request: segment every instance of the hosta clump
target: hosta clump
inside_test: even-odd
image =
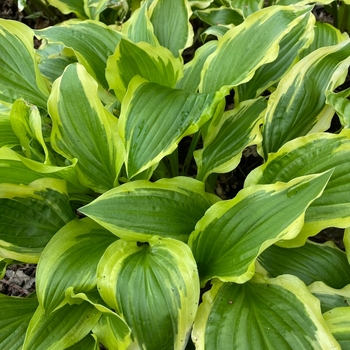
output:
[[[345,81],[350,59],[350,39],[334,27],[315,22],[311,5],[286,5],[282,3],[264,8],[261,1],[221,1],[154,0],[137,3],[131,16],[121,28],[109,27],[97,21],[104,8],[101,1],[96,8],[62,6],[80,17],[36,32],[20,23],[0,19],[0,159],[0,243],[1,269],[15,262],[37,263],[36,293],[24,299],[1,295],[0,342],[2,349],[97,349],[100,343],[109,349],[184,349],[193,345],[199,349],[345,349],[350,339],[349,310],[348,306],[350,275],[348,260],[350,213],[350,181],[348,169],[350,149],[348,90],[333,91]],[[244,149],[255,144],[265,162],[249,174],[241,191],[232,199],[222,200],[212,191],[217,174],[233,171],[238,165]],[[315,244],[308,238],[329,227],[345,228],[345,253],[332,244]],[[193,44],[192,18],[203,25],[202,44],[189,62],[183,63],[182,52]],[[191,140],[184,163],[179,165],[178,144],[187,136]],[[342,129],[333,134],[326,132],[336,110]],[[225,97],[234,90],[234,109],[225,110]],[[34,34],[43,41],[37,51],[31,44]],[[186,175],[190,163],[197,176]],[[216,40],[204,41],[213,34]]]

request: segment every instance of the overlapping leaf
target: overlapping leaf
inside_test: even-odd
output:
[[[122,39],[117,47],[116,51],[113,55],[109,57],[107,64],[106,75],[109,87],[113,89],[120,102],[122,101],[130,82],[134,76],[138,75],[147,80],[168,87],[173,88],[179,78],[183,76],[182,69],[182,65],[180,59],[175,59],[171,52],[165,48],[160,46],[154,47],[150,44],[143,42],[135,44],[127,40]]]
[[[113,54],[120,40],[124,35],[109,28],[102,23],[97,21],[88,20],[83,22],[71,20],[63,23],[59,26],[50,27],[35,32],[40,37],[55,43],[61,43],[67,47],[73,49],[76,55],[78,60],[86,69],[104,88],[108,89],[108,85],[105,76],[106,63],[109,56]]]
[[[340,289],[350,283],[350,267],[344,252],[337,248],[329,242],[328,244],[322,245],[310,242],[306,242],[304,246],[296,248],[284,248],[274,245],[265,250],[258,258],[258,262],[267,270],[271,277],[276,277],[283,274],[291,274],[297,276],[307,285],[317,281],[321,281],[334,288]]]
[[[179,57],[184,49],[192,45],[193,37],[193,31],[192,26],[189,20],[192,14],[191,8],[188,0],[180,0],[176,1],[170,0],[153,0],[149,8],[150,14],[150,19],[154,29],[154,33],[161,45],[169,49],[175,57]]]
[[[130,178],[155,165],[166,155],[171,154],[176,148],[178,143],[183,137],[198,131],[199,127],[211,118],[218,104],[223,98],[224,92],[208,94],[197,94],[175,89],[168,88],[157,84],[148,82],[136,75],[131,81],[126,95],[122,103],[122,112],[120,117],[119,132],[125,145],[126,153],[125,163],[128,176]]]
[[[239,283],[244,283],[254,275],[256,257],[272,244],[282,239],[292,239],[297,235],[302,227],[305,210],[315,198],[320,196],[330,176],[330,172],[319,175],[315,175],[297,178],[287,183],[278,183],[274,185],[254,186],[244,189],[232,200],[225,201],[214,204],[197,224],[195,230],[190,236],[189,243],[197,263],[202,285],[212,278],[217,277],[224,281],[233,281]]]
[[[38,264],[36,275],[36,288],[40,305],[44,308],[46,313],[49,314],[61,304],[65,299],[65,292],[68,287],[73,287],[76,293],[83,292],[90,292],[96,285],[96,270],[98,262],[107,247],[116,240],[116,237],[88,218],[80,220],[75,220],[70,222],[57,232],[43,251]]]
[[[98,86],[96,82],[86,71],[84,67],[79,64],[68,65],[62,76],[54,83],[48,103],[49,110],[53,123],[51,138],[51,143],[56,152],[71,160],[78,159],[76,170],[82,184],[93,189],[98,192],[103,192],[115,186],[123,159],[123,147],[118,136],[118,120],[106,110],[98,97]]]
[[[0,293],[0,305],[1,309],[0,318],[0,345],[1,349],[9,349],[17,350],[22,349],[22,347],[29,322],[38,306],[38,302],[36,298],[28,298],[10,297]]]
[[[262,113],[266,107],[267,103],[264,98],[247,101],[237,106],[233,110],[225,112],[219,124],[210,129],[204,140],[204,148],[193,153],[198,167],[197,179],[204,181],[212,173],[225,173],[234,169],[239,163],[244,148],[257,143],[261,142],[261,137],[259,129],[262,121]]]
[[[334,309],[330,310],[323,314],[324,320],[325,318],[326,323],[334,337],[338,342],[342,350],[350,349],[350,307],[339,307]]]
[[[303,17],[299,23],[292,28],[290,32],[285,35],[280,42],[279,47],[279,52],[277,58],[272,62],[264,65],[257,69],[252,79],[245,83],[240,85],[235,88],[235,102],[242,101],[252,98],[255,98],[279,81],[295,62],[302,48],[310,44],[313,38],[313,29],[315,22],[314,16],[309,12],[307,15]]]
[[[284,243],[289,246],[299,246],[305,243],[307,237],[317,234],[321,230],[327,227],[336,227],[345,228],[350,226],[350,201],[349,203],[350,180],[348,166],[350,159],[350,134],[349,130],[344,130],[339,134],[317,133],[296,139],[289,142],[285,145],[276,153],[270,154],[267,161],[260,167],[249,174],[245,182],[245,188],[258,183],[262,184],[273,183],[280,181],[286,182],[298,176],[322,172],[334,168],[334,172],[321,197],[315,200],[306,211],[304,228],[298,237],[294,240]]]
[[[14,184],[4,183],[0,184],[0,256],[14,259],[25,262],[37,262],[40,254],[53,235],[63,226],[75,217],[69,203],[65,183],[64,181],[53,179],[40,179],[33,182],[27,186]]]
[[[7,147],[0,148],[0,157],[1,161],[0,166],[0,183],[22,184],[27,185],[36,180],[47,177],[66,180],[69,193],[83,193],[89,191],[79,183],[75,170],[76,162],[75,160],[71,165],[61,167],[57,166],[49,165],[34,161],[20,155]]]
[[[283,78],[280,82],[276,90],[270,97],[263,130],[263,148],[264,156],[267,157],[268,153],[275,152],[286,142],[300,136],[306,135],[307,133],[327,130],[334,112],[333,109],[326,105],[326,99],[325,92],[332,91],[345,79],[350,61],[350,39],[335,46],[327,47],[322,48],[310,54],[302,60],[297,63]]]
[[[195,261],[188,246],[180,241],[165,238],[155,237],[147,244],[138,246],[135,242],[125,242],[120,240],[112,244],[101,259],[98,270],[98,287],[101,295],[110,307],[120,312],[132,329],[135,347],[146,349],[184,349],[197,309],[199,294],[199,280]]]
[[[98,321],[101,315],[101,313],[92,305],[86,302],[84,302],[79,305],[66,305],[49,315],[45,315],[45,311],[40,305],[37,309],[29,323],[23,347],[23,350],[40,350],[63,349],[67,348],[77,343],[87,335]]]
[[[250,16],[240,25],[229,30],[219,41],[216,51],[210,55],[204,65],[200,87],[200,92],[210,92],[219,90],[224,87],[231,88],[250,80],[258,68],[266,63],[274,61],[277,57],[279,48],[278,46],[283,37],[307,15],[311,8],[273,6],[254,13]],[[255,51],[253,55],[251,48]]]
[[[199,86],[201,73],[204,63],[209,55],[216,49],[217,45],[217,41],[212,40],[206,43],[202,46],[196,50],[194,57],[191,61],[184,65],[184,76],[176,83],[176,88],[181,89],[192,92],[197,92]]]
[[[155,235],[173,238],[187,242],[189,236],[198,221],[204,214],[207,209],[220,198],[206,193],[203,183],[190,178],[181,177],[170,179],[162,179],[154,183],[140,180],[122,185],[105,193],[85,207],[78,210],[88,216],[124,240],[141,241],[147,241]]]
[[[322,316],[318,300],[311,294],[300,280],[293,276],[281,276],[275,279],[270,279],[257,275],[251,281],[242,285],[215,281],[211,290],[204,295],[203,300],[196,317],[192,337],[197,349],[201,350],[206,349],[246,350],[265,349],[291,349],[295,350],[306,349],[340,350],[340,346],[333,337]]]
[[[0,47],[1,51],[0,64],[0,101],[12,103],[19,98],[23,98],[35,105],[46,108],[47,97],[49,93],[46,83],[40,73],[35,59],[35,55],[33,45],[33,41],[34,33],[30,28],[19,22],[0,19]]]

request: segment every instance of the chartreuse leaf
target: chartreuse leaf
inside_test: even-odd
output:
[[[45,82],[39,71],[35,57],[35,52],[33,46],[33,41],[34,33],[30,28],[20,22],[0,19],[0,48],[2,53],[0,59],[0,101],[12,103],[19,98],[23,98],[33,104],[41,107],[46,108],[47,97],[49,93]]]
[[[261,166],[249,174],[245,182],[245,187],[249,187],[253,184],[261,184],[274,183],[278,181],[286,182],[298,176],[319,173],[331,169],[335,170],[321,197],[313,202],[307,210],[305,216],[305,224],[300,234],[293,240],[283,243],[287,246],[299,246],[304,244],[307,238],[316,234],[321,230],[328,227],[336,227],[345,228],[350,226],[350,204],[349,200],[350,190],[350,175],[348,170],[348,166],[350,159],[350,130],[343,130],[340,134],[318,133],[298,138],[287,143],[276,153],[270,154],[266,162]]]
[[[191,8],[188,0],[180,0],[176,1],[168,0],[153,0],[149,9],[150,19],[154,29],[154,33],[159,41],[160,45],[169,49],[173,53],[174,57],[178,57],[184,49],[192,45],[194,35],[192,26],[189,20],[192,14]]]
[[[204,148],[194,152],[194,156],[198,169],[197,179],[204,182],[211,173],[225,173],[231,171],[239,164],[243,150],[249,146],[261,142],[261,137],[259,129],[262,121],[262,112],[265,110],[267,103],[263,97],[259,99],[246,101],[238,105],[232,110],[225,112],[219,123],[209,130],[204,140]]]
[[[243,19],[242,15],[233,9],[223,6],[218,8],[209,8],[204,10],[200,10],[194,11],[194,14],[200,18],[204,22],[211,26],[222,25],[228,25],[232,24],[236,26],[242,23]]]
[[[122,29],[128,38],[135,43],[142,42],[146,42],[154,46],[158,46],[159,44],[157,37],[155,36],[153,26],[148,16],[147,11],[147,4],[145,1],[132,15],[127,22],[123,23]]]
[[[10,115],[10,120],[13,131],[18,138],[21,144],[23,152],[27,158],[45,163],[52,164],[53,160],[50,156],[49,151],[44,140],[42,129],[42,123],[40,113],[37,107],[29,104],[21,98],[20,100],[15,101],[12,107]]]
[[[79,209],[80,212],[88,216],[119,237],[129,241],[147,241],[155,235],[173,238],[187,242],[189,235],[193,230],[197,222],[211,205],[220,200],[216,196],[206,193],[204,183],[185,177],[179,177],[170,179],[165,178],[153,183],[143,180],[134,181],[117,187],[105,193],[89,204]]]
[[[326,323],[332,334],[339,344],[342,350],[350,349],[350,307],[339,307],[334,309],[330,310],[323,314]]]
[[[74,214],[69,203],[65,182],[61,180],[45,178],[37,180],[28,185],[29,186],[5,183],[0,184],[0,254],[2,257],[14,259],[25,262],[37,262],[42,251],[51,238],[61,227],[74,218]]]
[[[112,244],[106,251],[99,264],[98,271],[98,288],[102,297],[109,306],[118,311],[130,326],[135,348],[146,349],[184,349],[196,314],[199,296],[199,282],[196,263],[188,246],[180,241],[155,236],[148,244],[138,246],[135,242],[127,242],[120,240]]]
[[[219,26],[212,26],[208,28],[201,33],[200,38],[202,42],[206,42],[209,36],[214,36],[218,39],[222,37],[229,29],[229,27],[227,26],[217,25]]]
[[[304,214],[306,209],[314,199],[320,196],[331,174],[330,171],[322,174],[296,178],[288,183],[277,183],[273,185],[266,185],[254,186],[241,190],[234,199],[216,203],[207,211],[202,219],[197,224],[195,230],[191,233],[188,244],[192,250],[198,266],[202,286],[213,277],[217,277],[224,281],[244,283],[254,275],[256,258],[272,244],[282,239],[292,239],[298,234],[303,224]]]
[[[326,93],[326,103],[329,105],[333,107],[339,117],[342,126],[348,129],[350,128],[350,102],[349,98],[350,94],[350,88],[344,90],[337,93],[330,91]]]
[[[333,109],[326,105],[326,101],[325,92],[334,90],[345,78],[350,62],[350,39],[334,46],[321,48],[313,52],[296,64],[281,80],[275,92],[270,96],[263,129],[263,151],[266,158],[268,153],[275,152],[284,144],[288,141],[311,132],[323,131],[327,129],[329,125],[334,113]]]
[[[30,321],[23,346],[23,350],[40,350],[65,349],[77,343],[87,335],[98,321],[102,313],[93,306],[87,302],[83,302],[79,305],[66,305],[47,316],[43,307],[39,306]]]
[[[215,280],[210,291],[204,294],[203,301],[198,311],[192,334],[192,338],[198,350],[209,349],[245,350],[266,349],[291,349],[295,350],[306,349],[340,350],[339,344],[335,341],[322,316],[318,300],[309,292],[304,284],[296,276],[286,275],[273,279],[269,279],[256,274],[251,281],[242,285],[233,283],[225,283]]]
[[[314,34],[314,39],[311,44],[300,52],[299,57],[302,58],[306,56],[312,52],[322,47],[336,45],[345,40],[348,39],[348,35],[345,33],[341,33],[337,28],[332,25],[328,23],[316,21],[313,28]]]
[[[306,16],[312,7],[273,6],[254,13],[247,18],[242,24],[231,29],[220,39],[216,51],[210,55],[204,65],[200,87],[200,92],[210,92],[219,90],[223,87],[227,88],[231,88],[248,81],[253,77],[255,71],[261,66],[276,59],[279,51],[279,43],[284,36]],[[254,55],[247,47],[247,42],[254,50]]]
[[[308,286],[309,291],[319,299],[321,303],[321,309],[323,313],[335,308],[342,307],[346,306],[347,308],[350,304],[350,284],[341,289],[337,289],[329,287],[325,283],[321,282],[315,282]]]
[[[258,261],[268,272],[271,277],[276,277],[283,274],[291,274],[297,276],[307,285],[317,281],[322,281],[331,287],[340,289],[350,283],[350,267],[344,252],[339,249],[330,242],[323,245],[314,243],[307,241],[305,245],[297,248],[284,248],[273,245],[268,248],[258,257]]]
[[[103,192],[117,185],[117,179],[123,160],[123,147],[118,136],[118,120],[105,109],[98,97],[98,86],[95,80],[90,76],[81,64],[73,64],[68,66],[63,74],[53,85],[51,95],[48,102],[48,108],[53,124],[51,139],[51,143],[56,152],[71,160],[78,159],[76,170],[81,183],[97,192]]]
[[[246,17],[251,14],[263,8],[264,4],[264,0],[230,0],[228,1],[232,8],[241,13]]]
[[[101,312],[102,314],[98,321],[92,329],[93,334],[97,337],[99,341],[109,348],[114,349],[126,349],[131,342],[130,332],[130,328],[120,316],[106,306],[99,293],[96,289],[87,293],[82,293],[74,294],[73,287],[69,287],[66,291],[66,298],[70,305],[81,304],[82,300],[87,302],[94,306],[97,310]]]
[[[88,18],[86,13],[85,12],[84,8],[85,2],[84,0],[47,0],[50,5],[57,8],[58,9],[64,14],[68,14],[73,12],[79,18],[83,19],[87,19]]]
[[[167,49],[161,46],[155,47],[148,43],[142,42],[135,44],[127,40],[122,39],[113,55],[109,57],[107,64],[106,75],[109,87],[113,89],[119,101],[122,101],[125,95],[129,84],[133,77],[137,75],[151,82],[172,88],[174,87],[178,79],[183,76],[181,59],[175,59],[171,52]]]
[[[0,317],[0,345],[1,349],[21,350],[29,322],[38,306],[38,301],[34,298],[28,298],[10,297],[0,293],[0,306],[1,310]]]
[[[343,242],[345,247],[347,258],[350,265],[350,228],[348,227],[347,227],[344,232]]]
[[[200,77],[203,66],[205,61],[210,54],[216,49],[217,45],[217,41],[213,40],[206,43],[200,47],[195,51],[194,58],[184,66],[184,75],[176,84],[176,88],[181,89],[195,93],[198,89],[200,81]]]
[[[108,57],[114,53],[115,49],[123,35],[109,28],[101,22],[89,20],[81,22],[79,21],[71,20],[65,22],[59,26],[52,26],[45,29],[36,31],[36,35],[40,37],[56,43],[61,43],[67,47],[73,49],[78,60],[97,81],[103,88],[109,88],[105,76],[106,65]]]
[[[251,80],[246,83],[240,85],[235,88],[235,102],[242,101],[249,99],[255,98],[281,79],[281,78],[290,68],[294,64],[300,50],[304,47],[310,44],[313,38],[313,29],[315,22],[315,18],[311,13],[307,13],[297,25],[292,28],[290,32],[285,35],[280,42],[279,47],[279,52],[277,58],[272,62],[264,65],[257,69]]]
[[[68,193],[82,193],[87,192],[87,189],[82,186],[79,182],[75,171],[76,161],[73,162],[73,164],[63,167],[49,165],[34,161],[20,155],[6,147],[0,148],[0,183],[24,184],[27,185],[32,182],[41,178],[49,177],[52,178],[63,179],[67,181]]]
[[[57,232],[44,249],[39,260],[36,275],[36,287],[39,303],[45,310],[46,314],[52,313],[65,299],[65,292],[68,287],[73,287],[76,293],[83,292],[90,292],[96,285],[96,271],[97,265],[106,248],[117,239],[115,236],[88,218],[80,220],[74,220],[70,222]]]
[[[119,127],[119,133],[124,143],[126,151],[126,158],[125,162],[128,177],[130,178],[155,165],[165,156],[173,152],[182,138],[198,131],[201,126],[212,117],[218,103],[223,99],[225,92],[220,92],[208,94],[198,94],[170,88],[149,82],[136,75],[131,81],[127,93],[123,99]]]

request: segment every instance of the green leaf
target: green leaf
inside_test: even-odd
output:
[[[69,304],[81,304],[82,300],[87,302],[94,306],[102,314],[99,320],[92,329],[92,331],[102,343],[106,343],[110,348],[121,349],[127,349],[131,341],[130,332],[130,328],[122,318],[108,307],[106,305],[102,299],[97,289],[87,293],[74,293],[73,287],[69,287],[66,291],[66,298]]]
[[[146,349],[184,349],[196,314],[199,296],[199,283],[196,265],[190,250],[186,244],[176,240],[158,237],[154,237],[149,243],[139,246],[134,242],[125,242],[120,240],[112,244],[101,259],[98,270],[98,286],[100,294],[109,306],[119,311],[131,328],[135,348]]]
[[[19,146],[20,142],[18,138],[14,132],[13,131],[10,120],[9,115],[3,114],[0,111],[0,148],[5,146],[8,147],[12,147]]]
[[[79,305],[66,305],[47,316],[43,308],[39,306],[30,321],[23,347],[23,350],[44,350],[65,349],[77,343],[87,335],[98,321],[101,315],[101,313],[92,305],[86,302],[84,302]]]
[[[345,247],[347,258],[350,265],[350,229],[348,226],[344,231],[344,232],[343,242]]]
[[[115,241],[116,237],[88,218],[80,220],[74,220],[70,222],[57,232],[44,249],[39,260],[36,275],[36,288],[39,302],[47,314],[51,314],[65,299],[65,292],[68,287],[73,287],[76,293],[83,292],[90,292],[96,285],[96,272],[97,264],[107,247]]]
[[[280,80],[284,74],[288,71],[295,62],[301,49],[306,46],[309,45],[313,38],[313,29],[315,22],[314,16],[309,12],[307,15],[303,17],[299,23],[291,29],[291,31],[284,36],[280,42],[279,47],[279,52],[277,58],[272,62],[264,65],[257,69],[252,79],[245,83],[240,85],[235,88],[235,102],[242,101],[249,99],[255,98]]]
[[[228,25],[232,24],[236,26],[242,23],[243,19],[242,15],[233,9],[222,6],[218,8],[210,8],[203,10],[198,10],[193,12],[202,21],[212,26],[219,25]]]
[[[242,285],[231,283],[214,282],[212,289],[203,296],[203,302],[199,308],[193,330],[192,337],[197,349],[253,350],[258,349],[320,349],[327,350],[340,348],[330,332],[322,316],[318,300],[310,294],[304,284],[294,276],[281,276],[275,279],[269,279],[256,275],[251,281]]]
[[[52,84],[55,80],[61,76],[64,70],[68,65],[77,61],[73,51],[64,47],[64,45],[55,43],[44,42],[36,52],[39,56],[39,60],[38,64],[41,74],[47,78]]]
[[[38,301],[34,298],[27,298],[11,297],[0,293],[0,306],[1,310],[0,317],[0,345],[1,349],[21,350],[29,322],[38,306]]]
[[[105,76],[106,65],[108,57],[114,53],[115,49],[123,35],[119,32],[113,30],[109,28],[101,22],[89,20],[81,22],[75,20],[71,20],[57,26],[52,26],[42,30],[38,30],[35,32],[38,37],[47,39],[49,42],[60,43],[69,48],[73,49],[79,62],[85,67],[89,74],[93,76],[102,87],[108,89],[108,85]]]
[[[204,65],[200,87],[200,92],[210,92],[233,87],[248,81],[252,78],[256,70],[261,66],[276,59],[279,51],[279,43],[286,34],[306,16],[311,9],[310,7],[298,8],[292,6],[286,7],[273,6],[254,13],[247,18],[242,24],[231,29],[220,39],[216,51],[210,55]],[[249,48],[254,48],[254,55],[252,52]],[[249,47],[247,49],[247,43],[249,43]]]
[[[322,281],[331,287],[339,289],[344,287],[350,283],[350,267],[346,257],[345,253],[329,242],[328,244],[321,245],[308,241],[304,246],[296,248],[283,248],[273,245],[264,251],[258,258],[258,262],[267,270],[271,277],[276,277],[283,274],[291,274],[297,276],[307,285],[317,281]]]
[[[326,323],[334,337],[338,342],[342,350],[346,350],[350,349],[350,307],[339,307],[334,309],[330,310],[323,314]]]
[[[94,335],[96,335],[99,342],[103,344],[106,348],[111,349],[126,349],[129,344],[131,343],[130,330],[124,342],[121,341],[119,334],[121,329],[120,324],[121,319],[117,319],[116,317],[111,317],[110,315],[104,314],[100,318],[98,323],[94,326],[93,331]]]
[[[88,18],[84,8],[85,6],[85,1],[83,0],[47,0],[50,5],[57,8],[58,9],[64,14],[68,14],[73,12],[77,17],[82,19],[86,19]]]
[[[115,186],[118,182],[117,178],[123,161],[123,148],[117,130],[119,120],[105,109],[98,97],[98,85],[81,64],[72,64],[67,67],[64,73],[53,85],[51,95],[48,102],[48,107],[53,123],[51,138],[51,143],[56,152],[71,160],[78,159],[76,170],[81,183],[97,192],[103,192]]]
[[[173,53],[174,57],[178,57],[182,53],[184,49],[192,45],[194,33],[193,34],[193,29],[189,20],[192,14],[191,8],[188,0],[179,0],[175,1],[171,0],[154,0],[150,6],[149,10],[150,14],[150,19],[154,28],[154,32],[161,46],[168,48]]]
[[[194,157],[198,168],[197,179],[204,182],[211,173],[226,173],[236,168],[240,161],[244,149],[249,146],[261,142],[261,137],[259,129],[262,122],[262,112],[265,110],[267,103],[264,98],[254,100],[246,101],[238,105],[232,110],[225,112],[219,123],[208,130],[208,134],[204,138],[204,148],[194,152]]]
[[[315,198],[320,196],[331,174],[327,172],[320,175],[312,175],[295,179],[287,183],[277,183],[273,185],[262,185],[254,186],[241,190],[234,199],[216,203],[207,211],[202,219],[197,223],[196,228],[190,235],[189,243],[197,263],[202,286],[213,277],[217,277],[224,281],[243,283],[250,279],[255,274],[255,259],[269,246],[282,239],[288,240],[294,238],[302,228],[305,210]]]
[[[311,44],[307,47],[301,51],[299,55],[300,59],[303,58],[314,51],[322,47],[336,45],[345,40],[348,39],[348,35],[342,33],[336,28],[332,24],[316,21],[313,28],[314,34],[314,38]]]
[[[203,68],[204,63],[208,56],[216,49],[217,45],[217,41],[213,40],[206,43],[200,47],[195,51],[194,58],[184,66],[184,75],[181,79],[176,82],[176,88],[196,93],[198,90],[200,79],[201,72]]]
[[[119,133],[124,143],[126,151],[126,158],[125,162],[128,177],[130,178],[155,165],[165,156],[170,154],[176,149],[177,145],[182,138],[198,131],[201,126],[212,117],[217,105],[223,98],[225,93],[221,92],[209,94],[197,94],[165,87],[154,83],[150,83],[137,76],[131,81],[126,95],[122,103],[122,110],[120,118]]]
[[[232,8],[239,12],[240,12],[246,17],[253,13],[258,11],[263,8],[264,4],[264,0],[230,0],[227,2],[229,2]]]
[[[328,286],[322,282],[313,282],[308,288],[310,292],[314,295],[320,300],[322,313],[324,313],[330,310],[338,307],[342,307],[346,306],[349,307],[350,303],[350,284],[341,289],[332,288]]]
[[[63,179],[67,181],[68,193],[86,193],[88,190],[79,183],[75,170],[76,162],[75,160],[73,164],[63,167],[49,165],[34,161],[20,155],[6,147],[0,148],[0,183],[22,184],[27,185],[32,182],[39,179],[48,177],[52,178]]]
[[[99,344],[96,338],[97,337],[92,334],[89,334],[86,336],[81,340],[79,342],[68,348],[66,349],[69,350],[99,350],[100,348]]]
[[[335,46],[321,48],[310,54],[294,66],[281,80],[275,92],[270,96],[263,129],[263,150],[266,158],[268,153],[275,152],[286,142],[295,138],[309,133],[327,130],[334,113],[333,109],[326,105],[326,101],[325,92],[333,90],[345,79],[350,61],[350,39]]]
[[[142,42],[146,42],[154,46],[158,46],[159,44],[157,37],[155,36],[153,26],[148,16],[147,11],[147,4],[145,1],[132,15],[127,22],[123,23],[123,31],[129,39],[135,43]]]
[[[33,41],[34,33],[30,28],[20,22],[0,19],[0,49],[2,53],[0,59],[0,101],[12,103],[19,98],[23,98],[33,104],[41,107],[46,108],[47,97],[49,93],[46,83],[41,75],[35,58],[35,54],[33,46]]]
[[[20,142],[23,152],[27,158],[49,164],[52,164],[54,161],[50,154],[42,133],[42,122],[40,113],[37,107],[29,104],[22,99],[20,99],[15,101],[12,107],[10,115],[10,120],[13,131],[18,138]]]
[[[337,93],[331,92],[333,91],[328,91],[326,94],[326,103],[331,106],[333,107],[339,118],[342,126],[345,128],[349,129],[350,127],[350,103],[349,99],[350,93],[350,88],[344,90]]]
[[[348,170],[348,166],[350,159],[350,130],[343,130],[340,134],[318,133],[298,138],[287,143],[276,153],[270,154],[266,162],[261,166],[250,173],[245,182],[245,187],[249,187],[253,184],[261,184],[274,183],[278,181],[286,182],[298,176],[319,173],[330,169],[334,169],[333,174],[321,197],[315,200],[306,211],[305,218],[305,224],[302,231],[295,240],[284,242],[288,246],[298,246],[303,245],[307,238],[316,234],[323,229],[329,227],[336,227],[345,228],[350,226],[350,204],[349,200],[350,190],[350,175]]]
[[[74,218],[74,214],[70,206],[66,189],[65,182],[61,180],[51,179],[38,179],[27,186],[7,183],[0,184],[0,254],[2,257],[14,259],[25,262],[37,262],[42,251],[51,238],[61,227]]]
[[[88,216],[119,237],[129,241],[147,241],[156,235],[172,238],[187,242],[189,235],[193,230],[197,222],[211,205],[218,201],[218,197],[205,192],[204,183],[185,177],[179,177],[171,179],[162,179],[154,183],[142,180],[134,181],[120,186],[105,193],[89,204],[79,209],[80,212]]]
[[[161,46],[155,47],[148,43],[142,42],[135,44],[127,40],[122,39],[113,55],[109,57],[106,70],[106,75],[109,85],[114,91],[119,101],[122,101],[125,95],[129,84],[133,77],[137,75],[151,82],[172,88],[175,87],[176,82],[183,76],[181,60],[175,58],[169,50]]]

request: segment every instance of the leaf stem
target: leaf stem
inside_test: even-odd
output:
[[[188,171],[193,157],[193,153],[197,147],[198,143],[200,139],[201,135],[200,131],[197,132],[197,133],[193,135],[190,146],[185,159],[183,167],[181,173],[182,176],[186,176]]]

